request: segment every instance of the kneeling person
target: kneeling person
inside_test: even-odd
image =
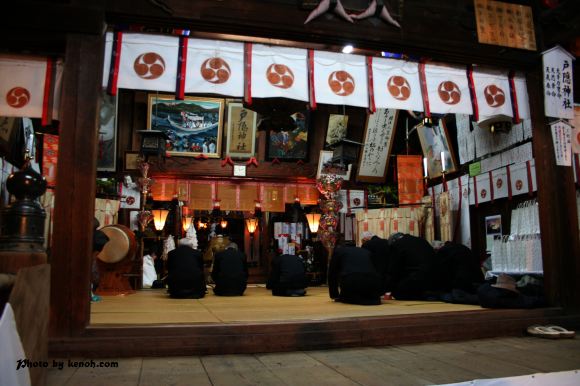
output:
[[[307,280],[304,263],[299,256],[285,254],[276,256],[272,259],[270,275],[267,284],[267,289],[271,289],[274,296],[303,296],[306,294]]]
[[[202,254],[199,250],[194,250],[190,238],[184,238],[179,240],[179,246],[168,254],[167,266],[168,274],[167,278],[168,290],[170,297],[177,298],[192,298],[196,299],[204,297],[206,292],[206,286],[204,274],[204,266]]]
[[[211,276],[215,284],[214,293],[220,296],[242,296],[247,286],[248,272],[246,255],[239,251],[237,244],[233,242],[227,245],[226,249],[216,254],[214,260]]]
[[[376,271],[371,258],[371,253],[365,249],[353,246],[341,246],[336,249],[330,262],[328,280],[329,294],[332,299],[345,303],[365,305],[377,305],[381,304],[382,284],[380,277]]]

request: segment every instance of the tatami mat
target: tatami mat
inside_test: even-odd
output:
[[[380,306],[362,306],[339,303],[330,300],[326,286],[308,288],[306,297],[275,297],[262,285],[253,285],[248,287],[244,295],[240,297],[223,297],[215,296],[210,288],[204,299],[170,299],[164,289],[138,291],[134,294],[121,296],[103,296],[101,301],[91,304],[91,325],[118,324],[172,324],[177,323],[196,324],[258,322],[264,322],[296,320],[321,320],[356,317],[401,315],[408,314],[483,310],[478,306],[453,304],[441,302],[431,302],[384,300]]]

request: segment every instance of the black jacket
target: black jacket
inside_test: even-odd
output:
[[[374,236],[362,245],[362,249],[363,248],[367,250],[371,253],[371,259],[376,271],[384,282],[385,279],[389,262],[390,252],[390,247],[387,239],[379,238],[378,236]]]
[[[247,285],[248,274],[247,259],[245,253],[230,248],[215,254],[211,276],[216,286],[213,291],[218,295],[242,295]]]
[[[174,297],[200,298],[204,296],[206,291],[206,286],[204,274],[204,266],[202,253],[187,246],[178,246],[177,248],[169,252],[168,256],[167,265],[168,274],[167,281],[169,294]]]
[[[373,278],[373,287],[376,287],[374,283],[380,280],[371,259],[371,253],[366,249],[355,247],[337,247],[330,262],[328,278],[329,294],[332,299],[336,299],[340,297],[339,286],[344,278],[349,275],[356,274],[362,277]],[[380,296],[380,290],[376,295]]]
[[[307,281],[304,264],[301,258],[297,256],[285,254],[283,255],[276,256],[272,259],[270,272],[267,284],[267,288],[272,290],[285,289],[303,289],[307,287]]]
[[[386,290],[391,291],[396,299],[405,300],[416,300],[423,299],[426,291],[432,288],[431,281],[434,273],[435,255],[434,249],[425,239],[406,234],[391,245],[391,250],[386,280]]]

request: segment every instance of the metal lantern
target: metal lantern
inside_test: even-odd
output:
[[[346,165],[355,163],[358,158],[358,154],[361,143],[346,139],[343,139],[334,145],[333,151],[333,155],[331,161],[334,164],[344,165],[346,168]]]
[[[150,155],[165,156],[165,148],[167,136],[163,131],[157,130],[141,130],[137,131],[141,134],[141,147],[140,152],[144,155]]]

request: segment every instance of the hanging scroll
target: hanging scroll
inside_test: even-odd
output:
[[[387,173],[389,157],[395,132],[398,111],[394,109],[377,109],[376,113],[368,115],[366,125],[364,141],[364,145],[359,163],[359,167],[357,177],[357,181],[370,182],[384,182]]]
[[[399,205],[420,203],[424,194],[423,187],[422,162],[422,157],[413,155],[399,155],[397,158],[397,173],[398,187]]]

